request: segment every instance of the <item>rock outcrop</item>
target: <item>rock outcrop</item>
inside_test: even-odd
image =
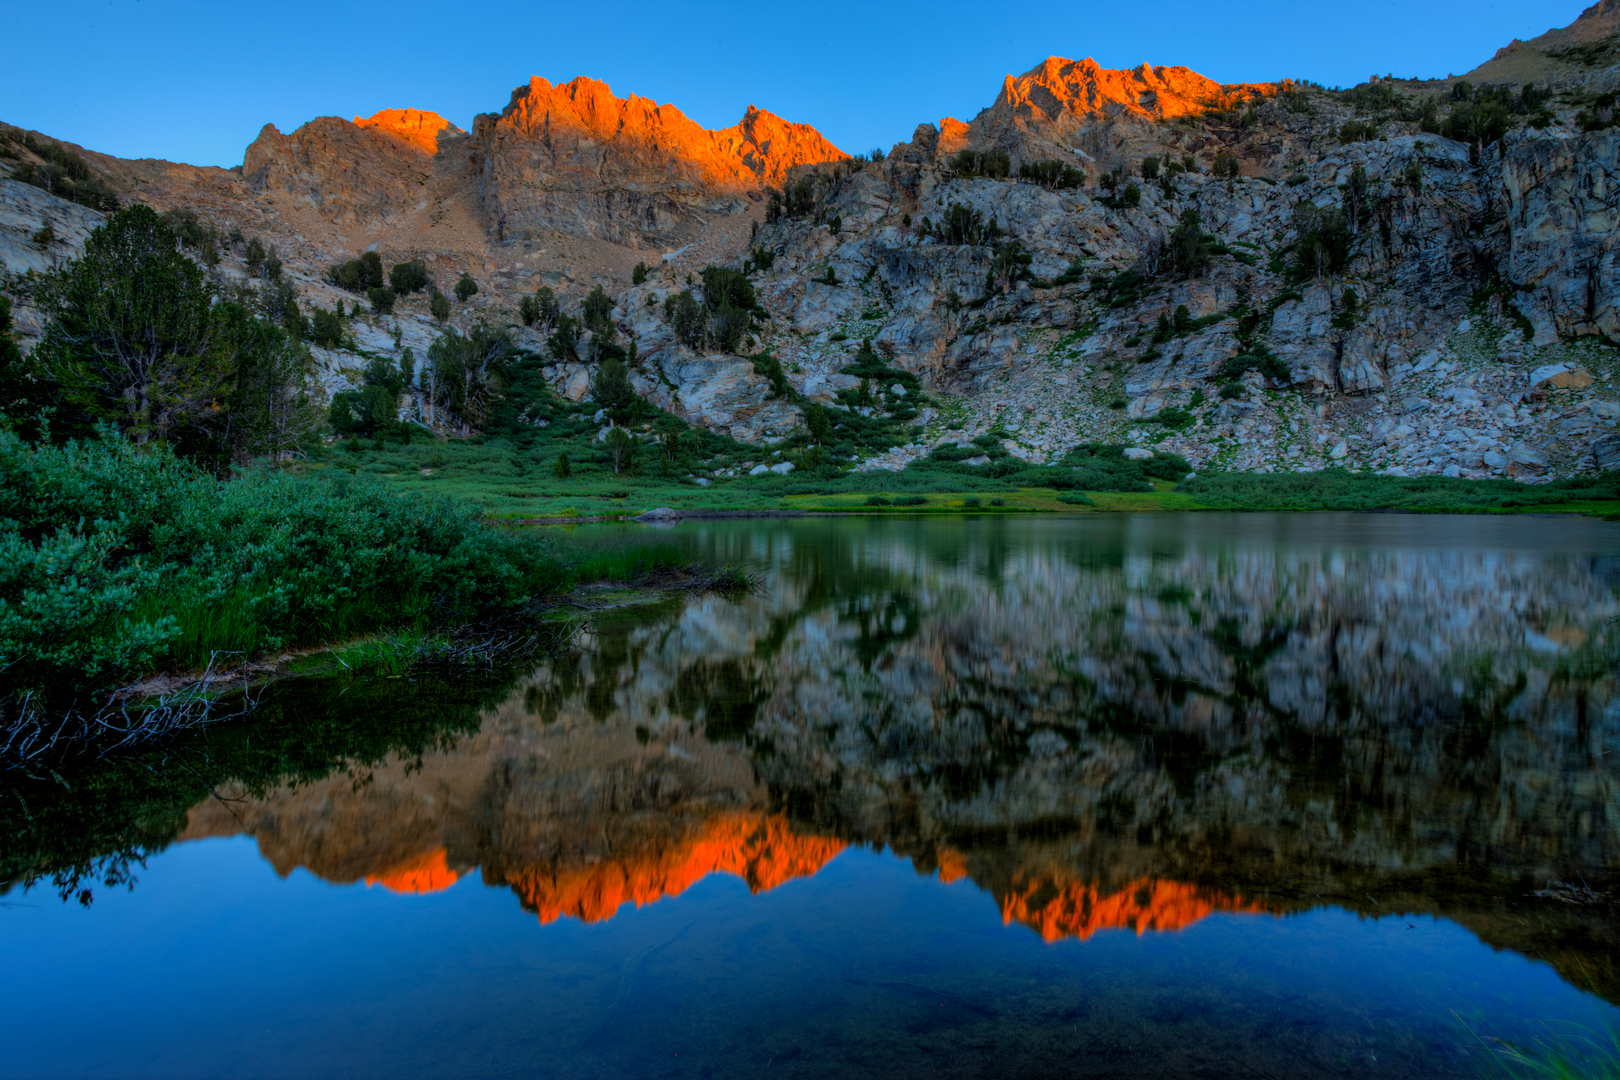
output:
[[[1498,50],[1490,60],[1461,77],[1475,83],[1551,83],[1594,91],[1612,88],[1617,82],[1613,65],[1620,60],[1620,0],[1600,0],[1587,8],[1570,26],[1552,29],[1528,41],[1515,40]]]
[[[596,285],[610,291],[621,341],[637,346],[636,390],[694,423],[750,441],[777,441],[801,423],[803,402],[843,407],[851,353],[864,338],[950,408],[925,407],[907,444],[863,461],[862,468],[901,468],[943,440],[1002,430],[1020,457],[1043,462],[1084,440],[1160,445],[1201,466],[1246,469],[1349,468],[1541,480],[1597,467],[1620,401],[1619,134],[1589,91],[1620,74],[1620,53],[1609,56],[1620,8],[1605,0],[1570,27],[1509,52],[1561,57],[1584,72],[1571,94],[1511,114],[1510,131],[1492,143],[1454,141],[1440,134],[1457,80],[1384,81],[1345,94],[1296,83],[1219,84],[1184,68],[1143,65],[1127,72],[1055,56],[1005,83],[974,120],[922,124],[880,162],[849,158],[813,129],[751,108],[735,127],[707,131],[677,110],[582,77],[559,85],[536,77],[464,133],[435,114],[399,108],[354,121],[320,117],[286,135],[267,125],[236,172],[82,155],[111,185],[159,208],[183,207],[272,241],[309,302],[326,307],[343,297],[322,282],[327,266],[372,246],[388,260],[422,258],[441,288],[471,272],[481,290],[455,317],[510,322],[520,297],[545,284],[571,309]],[[785,397],[746,355],[705,354],[678,341],[658,305],[709,264],[747,269],[766,312],[742,351],[770,350],[792,385]],[[437,328],[416,296],[395,307],[400,333],[361,316],[354,335],[370,349],[425,351]],[[72,252],[30,246],[37,223],[0,221],[0,256],[16,271]],[[968,175],[951,160],[963,148],[1007,153],[1011,177]],[[582,401],[590,375],[571,358],[547,368],[554,389]],[[318,351],[329,391],[365,365],[347,353]],[[1072,170],[1045,183],[1018,179],[1020,166],[1049,159]],[[767,190],[793,182],[798,200],[766,222]],[[39,321],[19,293],[17,323],[28,338]],[[978,221],[971,235],[943,228],[952,213]],[[241,279],[240,251],[230,251],[218,272]],[[548,353],[544,335],[517,331],[525,348]],[[1583,376],[1541,380],[1535,372],[1559,366]],[[1182,307],[1188,321],[1160,328]],[[631,286],[636,263],[651,277]]]
[[[517,240],[548,230],[595,237],[633,246],[672,240],[683,223],[708,213],[738,213],[763,186],[779,184],[791,167],[839,160],[846,156],[809,126],[790,123],[751,106],[737,126],[717,131],[702,128],[673,106],[632,95],[621,99],[600,81],[580,77],[559,86],[537,77],[515,91],[500,116],[481,116],[473,128],[480,208],[489,227],[504,239]]]
[[[335,117],[316,118],[284,136],[274,125],[267,124],[244,154],[243,179],[252,191],[282,191],[335,225],[351,225],[383,220],[427,207],[422,192],[432,173],[431,157],[443,136],[460,132],[438,115],[410,110],[387,110],[370,118],[351,122]]]

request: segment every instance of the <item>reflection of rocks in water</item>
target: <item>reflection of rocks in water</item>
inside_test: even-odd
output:
[[[1101,928],[1173,929],[1217,911],[1283,912],[1332,902],[1374,915],[1420,910],[1459,918],[1494,943],[1543,956],[1614,998],[1620,950],[1606,910],[1551,910],[1527,894],[1550,879],[1620,879],[1620,808],[1611,760],[1620,724],[1616,679],[1616,564],[1592,558],[1444,549],[1369,550],[1159,541],[1015,542],[990,528],[930,548],[928,534],[836,523],[748,535],[749,554],[778,568],[769,591],[738,603],[703,597],[653,615],[599,615],[577,653],[540,668],[474,736],[410,773],[398,766],[252,802],[243,819],[279,870],[301,864],[335,881],[370,879],[404,890],[429,888],[477,865],[488,883],[511,886],[540,917],[605,918],[621,905],[675,894],[714,869],[743,876],[755,890],[816,870],[847,841],[885,845],[947,879],[968,875],[1014,920],[1046,936],[1087,936]],[[222,809],[204,804],[193,815],[191,834],[238,828]],[[709,557],[736,556],[718,530]]]
[[[746,736],[778,805],[811,829],[891,846],[930,869],[948,848],[963,851],[974,880],[1036,928],[1086,925],[1085,904],[1134,895],[1140,882],[1195,883],[1211,908],[1259,905],[1275,911],[1329,901],[1366,911],[1425,910],[1492,923],[1494,940],[1547,952],[1572,923],[1527,934],[1504,907],[1550,878],[1620,874],[1620,807],[1609,757],[1620,723],[1615,674],[1618,565],[1613,559],[1439,547],[1395,549],[1145,540],[1018,544],[987,529],[929,548],[927,533],[834,526],[782,530],[745,553],[776,565],[770,593],[735,607],[710,599],[630,634],[616,669],[591,668],[597,700],[610,680],[618,713],[654,734],[706,726],[736,737],[734,713],[702,706],[683,686],[717,681],[748,688]],[[1613,935],[1595,915],[1580,930],[1597,953],[1614,954]],[[736,557],[721,530],[705,554]]]
[[[841,840],[796,835],[782,815],[767,812],[765,793],[741,748],[716,746],[702,740],[645,746],[631,727],[587,721],[547,725],[509,706],[451,751],[424,755],[419,762],[393,762],[359,777],[339,775],[320,783],[281,789],[264,798],[209,800],[195,808],[182,839],[249,832],[281,875],[301,866],[333,882],[357,881],[411,894],[441,891],[478,866],[487,884],[508,886],[545,922],[565,915],[591,922],[609,917],[624,903],[640,904],[679,893],[710,872],[739,875],[757,892],[815,872],[845,846]]]
[[[708,873],[725,872],[742,878],[756,894],[795,878],[813,875],[846,846],[841,840],[795,835],[784,817],[752,811],[721,811],[672,843],[651,845],[618,858],[567,866],[540,864],[512,874],[508,881],[528,909],[536,911],[544,923],[566,916],[590,923],[609,918],[625,903],[640,905],[681,893]]]
[[[445,849],[438,848],[429,852],[415,856],[404,863],[367,876],[365,880],[368,886],[379,885],[395,893],[417,895],[439,892],[449,888],[459,880],[460,874],[449,866]]]
[[[1193,884],[1148,878],[1130,882],[1108,893],[1095,885],[1067,878],[1024,874],[996,896],[1005,923],[1019,922],[1037,931],[1047,942],[1072,937],[1084,940],[1103,929],[1127,929],[1141,935],[1149,931],[1172,931],[1182,929],[1217,911],[1239,913],[1265,913],[1269,908],[1221,891]],[[939,880],[948,884],[972,876],[965,855],[948,847],[937,850]]]

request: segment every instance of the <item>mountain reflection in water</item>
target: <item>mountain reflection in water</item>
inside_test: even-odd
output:
[[[475,868],[546,922],[565,916],[591,922],[683,891],[713,871],[741,876],[755,893],[815,873],[849,843],[889,849],[948,882],[968,878],[994,897],[1004,917],[1053,940],[1110,929],[1175,930],[1217,911],[1283,914],[1331,904],[1375,916],[1417,911],[1456,918],[1489,942],[1548,960],[1578,985],[1620,999],[1611,908],[1538,902],[1531,894],[1550,880],[1585,881],[1602,895],[1620,872],[1620,817],[1612,754],[1620,728],[1616,683],[1617,531],[1598,523],[1319,516],[687,524],[668,535],[703,559],[749,562],[769,572],[769,589],[739,602],[708,596],[671,607],[600,612],[573,652],[537,669],[451,749],[242,801],[210,799],[193,809],[183,839],[248,832],[282,875],[303,866],[332,882],[366,881],[411,894],[445,888]]]

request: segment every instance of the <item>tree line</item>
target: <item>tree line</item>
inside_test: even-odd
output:
[[[237,285],[208,272],[198,254],[209,242],[241,242],[218,234],[189,211],[160,213],[137,203],[116,211],[88,237],[80,257],[21,283],[47,319],[42,338],[25,357],[10,338],[10,302],[0,296],[0,425],[31,443],[61,443],[112,431],[137,445],[160,444],[218,474],[252,458],[285,459],[310,443],[325,423],[340,434],[409,436],[397,420],[400,397],[411,388],[422,403],[427,420],[471,430],[500,393],[502,367],[512,347],[504,331],[480,325],[465,333],[449,327],[433,343],[422,371],[411,349],[401,350],[397,361],[372,357],[359,390],[335,394],[327,410],[320,407],[315,361],[308,344],[352,345],[345,332],[343,304],[304,316],[298,290],[281,272],[279,260],[257,240],[246,242],[251,280]],[[419,288],[424,268],[416,261],[395,266],[397,284]],[[361,258],[368,278],[381,263]]]

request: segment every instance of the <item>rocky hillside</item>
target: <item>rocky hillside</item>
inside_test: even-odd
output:
[[[346,296],[326,279],[331,264],[376,249],[387,263],[421,257],[441,289],[470,273],[481,287],[451,321],[511,323],[520,345],[549,358],[545,333],[518,326],[517,303],[542,285],[557,291],[569,312],[598,284],[608,291],[621,344],[635,344],[633,379],[641,394],[692,422],[752,442],[774,443],[800,429],[810,403],[906,418],[902,446],[868,454],[861,468],[897,468],[940,447],[992,433],[1015,455],[1044,463],[1084,440],[1179,452],[1197,468],[1314,469],[1334,465],[1393,473],[1546,478],[1620,465],[1620,277],[1613,258],[1620,164],[1609,48],[1620,8],[1604,0],[1569,28],[1511,47],[1465,79],[1375,80],[1344,92],[1295,82],[1223,85],[1174,66],[1117,71],[1055,57],[1014,78],[976,118],[924,124],[886,154],[850,159],[813,130],[751,108],[736,127],[709,132],[675,110],[583,78],[559,85],[535,78],[465,132],[432,113],[394,109],[367,119],[319,118],[286,135],[267,125],[235,171],[113,159],[5,129],[12,180],[0,180],[0,255],[13,275],[69,258],[97,215],[20,181],[52,145],[78,155],[118,197],[197,211],[204,219],[273,244],[306,303],[326,308]],[[696,273],[711,264],[746,272],[760,302],[750,332],[726,346],[674,327],[663,306],[688,291],[706,301]],[[354,339],[369,352],[424,351],[438,330],[419,295],[384,316],[356,315]],[[588,393],[590,366],[566,354],[546,369],[552,386],[577,401]],[[348,388],[364,362],[343,350],[317,350],[328,393]],[[847,370],[864,339],[903,380],[871,386]],[[1525,93],[1506,61],[1534,52],[1552,81]],[[232,246],[216,271],[246,281],[241,248]],[[39,329],[12,277],[24,336]]]

